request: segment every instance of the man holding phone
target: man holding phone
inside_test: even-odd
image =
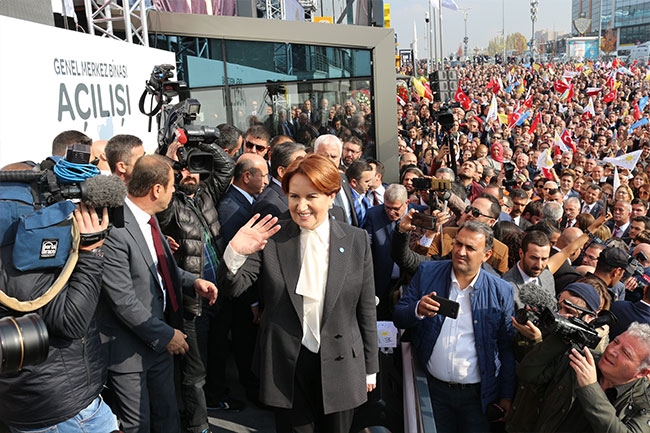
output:
[[[460,227],[453,242],[451,261],[432,261],[422,263],[395,309],[393,317],[397,327],[410,330],[414,347],[429,376],[429,385],[437,432],[489,432],[488,412],[493,412],[489,408],[503,409],[502,413],[507,414],[513,397],[515,364],[512,345],[513,329],[510,317],[514,311],[512,288],[508,283],[486,272],[481,272],[481,265],[491,257],[494,238],[490,227],[480,221],[468,221]],[[458,318],[452,319],[440,314],[441,304],[431,296],[438,296],[459,303]]]

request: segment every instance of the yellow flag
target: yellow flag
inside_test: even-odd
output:
[[[503,113],[498,113],[497,115],[502,124],[507,125],[508,123],[508,118],[507,114]]]
[[[525,88],[523,84],[520,84],[520,85],[517,90],[517,96],[519,97],[525,92]]]
[[[616,81],[615,84],[614,88],[616,89],[614,90],[618,90],[619,88],[622,84],[622,82],[618,81]]]

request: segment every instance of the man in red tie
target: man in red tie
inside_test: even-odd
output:
[[[188,348],[182,328],[183,320],[182,296],[196,293],[215,302],[218,291],[213,284],[179,268],[174,261],[171,250],[159,229],[155,214],[167,208],[174,191],[174,178],[172,168],[164,157],[158,155],[142,156],[135,164],[128,186],[128,195],[124,203],[124,228],[114,228],[104,244],[105,260],[102,288],[102,298],[98,307],[100,333],[107,358],[109,385],[117,397],[113,407],[122,425],[122,432],[163,432],[176,433],[181,430],[174,386],[173,355],[183,355]]]
[[[612,220],[607,221],[606,226],[609,227],[612,233],[612,237],[617,238],[625,239],[629,237],[630,217],[632,208],[630,203],[626,201],[620,200],[615,204],[612,212],[613,216]]]

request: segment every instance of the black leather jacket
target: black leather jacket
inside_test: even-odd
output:
[[[217,211],[217,203],[229,186],[234,170],[235,162],[216,144],[200,144],[199,150],[213,154],[213,166],[211,175],[201,182],[198,190],[193,199],[178,191],[174,195],[168,208],[157,215],[162,232],[175,240],[180,246],[174,255],[180,268],[203,277],[204,249],[204,242],[202,234],[202,227],[208,228],[219,254],[223,253],[223,246],[218,244],[220,229]]]
[[[79,259],[66,287],[46,306],[37,311],[47,325],[50,345],[48,359],[42,364],[24,367],[20,372],[0,374],[0,420],[14,427],[32,429],[54,425],[73,417],[98,397],[106,380],[106,367],[95,322],[93,318],[100,294],[104,259],[88,253],[80,253]],[[2,248],[0,290],[20,300],[35,299],[50,286],[58,274],[39,272],[20,272],[11,265],[11,246]],[[0,316],[19,316],[0,306]]]

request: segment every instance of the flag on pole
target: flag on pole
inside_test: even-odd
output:
[[[495,94],[499,93],[500,90],[502,86],[501,85],[499,81],[493,76],[490,80],[486,87],[489,90],[493,90],[491,91]]]
[[[643,98],[639,99],[638,105],[640,110],[643,111],[648,102],[649,98],[648,96],[644,96]]]
[[[455,101],[460,103],[462,107],[465,111],[469,109],[471,105],[471,101],[463,91],[461,87],[459,81],[458,87],[455,93],[454,98]]]
[[[515,123],[516,126],[520,126],[529,118],[531,113],[530,111],[527,111],[522,114],[521,114],[519,118]]]
[[[616,98],[616,90],[611,90],[610,92],[603,97],[603,102],[608,103],[613,102]]]
[[[450,9],[454,11],[458,11],[459,9],[458,5],[456,4],[455,0],[442,0],[441,3],[442,7],[444,7]],[[438,4],[438,0],[430,0],[430,2],[434,8],[438,9],[439,5]]]
[[[593,101],[591,97],[590,97],[588,103],[583,110],[582,117],[583,121],[584,120],[591,118],[595,115],[595,111]]]
[[[625,168],[629,170],[633,170],[636,168],[636,164],[641,156],[642,150],[638,150],[616,157],[609,157],[603,158],[603,162],[612,164],[617,167]]]
[[[641,126],[643,126],[649,123],[648,118],[643,118],[639,120],[631,125],[628,130],[628,134],[632,134],[635,129]]]
[[[560,137],[562,141],[571,151],[575,153],[577,149],[575,144],[572,139],[570,130],[569,130],[565,128],[561,134],[560,133]]]
[[[636,101],[634,102],[633,111],[633,116],[635,121],[637,121],[641,119],[642,117],[642,113],[639,106],[638,101]]]
[[[558,148],[562,151],[562,153],[570,151],[570,150],[564,142],[560,136],[557,131],[555,131],[554,142],[554,146]]]
[[[541,121],[541,112],[538,112],[536,116],[534,118],[530,126],[529,131],[533,133],[534,133],[538,125]]]
[[[567,83],[563,80],[559,80],[554,82],[554,87],[555,91],[559,93],[563,93],[567,91],[569,88],[569,84]]]
[[[620,186],[620,180],[618,170],[616,165],[614,166],[613,183],[613,188],[614,192],[616,192]]]
[[[546,148],[540,155],[537,161],[537,166],[538,168],[548,180],[554,180],[553,176],[550,170],[553,168],[553,161],[550,148]]]
[[[490,105],[489,110],[486,117],[486,123],[489,123],[494,120],[498,118],[497,114],[498,112],[498,108],[497,103],[496,96],[493,92],[492,99]]]
[[[603,87],[588,87],[585,91],[585,93],[589,96],[594,96],[601,92],[602,88]]]

